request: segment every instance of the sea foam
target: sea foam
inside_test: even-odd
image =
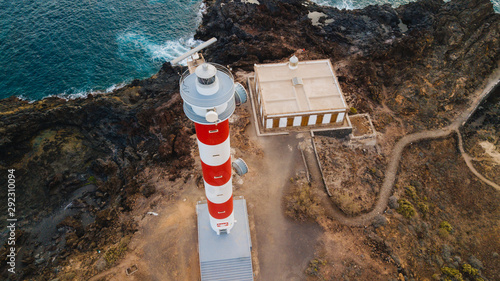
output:
[[[391,6],[395,8],[401,5],[407,4],[412,2],[416,2],[416,0],[310,0],[319,5],[326,6],[330,6],[335,7],[339,9],[345,9],[349,10],[356,9],[361,9],[369,5],[376,5],[391,4]],[[491,0],[494,7],[495,13],[500,13],[500,0]],[[451,0],[444,0],[444,2],[448,2]]]

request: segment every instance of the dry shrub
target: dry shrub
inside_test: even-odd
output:
[[[348,215],[355,215],[361,213],[363,210],[365,205],[363,201],[358,199],[357,196],[347,193],[349,192],[341,191],[340,190],[337,192],[335,191],[331,193],[333,193],[333,197],[331,197],[332,200],[338,207],[343,212]]]
[[[285,197],[286,214],[290,217],[294,219],[299,221],[314,220],[320,216],[323,215],[324,211],[323,206],[322,208],[320,198],[318,192],[308,184],[300,183],[293,186],[291,191],[289,195]]]

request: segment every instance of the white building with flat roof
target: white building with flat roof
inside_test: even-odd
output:
[[[255,75],[254,79],[259,121],[264,129],[295,127],[324,126],[343,126],[349,109],[340,88],[330,60],[299,61],[294,55],[288,63],[254,64]]]

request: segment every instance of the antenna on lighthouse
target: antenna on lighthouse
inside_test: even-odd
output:
[[[217,41],[218,40],[214,37],[201,44],[185,53],[176,58],[171,61],[171,64],[174,65],[187,58],[188,57],[193,55],[205,48],[211,45]]]

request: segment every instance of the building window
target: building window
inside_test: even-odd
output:
[[[294,128],[296,126],[300,126],[302,121],[302,117],[300,116],[296,116],[295,118],[294,116],[293,124]]]
[[[309,120],[308,125],[312,125],[316,124],[317,116],[318,115],[311,115],[309,118]]]
[[[339,122],[343,122],[345,113],[343,112],[339,114],[336,121]]]
[[[286,117],[284,118],[280,118],[279,123],[279,127],[280,127],[282,128],[287,126],[287,119]]]
[[[333,114],[325,114],[323,118],[323,119],[322,123],[325,124],[331,123],[330,122],[332,115]]]
[[[214,77],[206,78],[202,78],[198,77],[198,82],[203,85],[209,85],[215,82],[216,76],[212,76]]]
[[[267,121],[266,128],[268,129],[273,128],[273,120],[271,119],[267,119]]]

